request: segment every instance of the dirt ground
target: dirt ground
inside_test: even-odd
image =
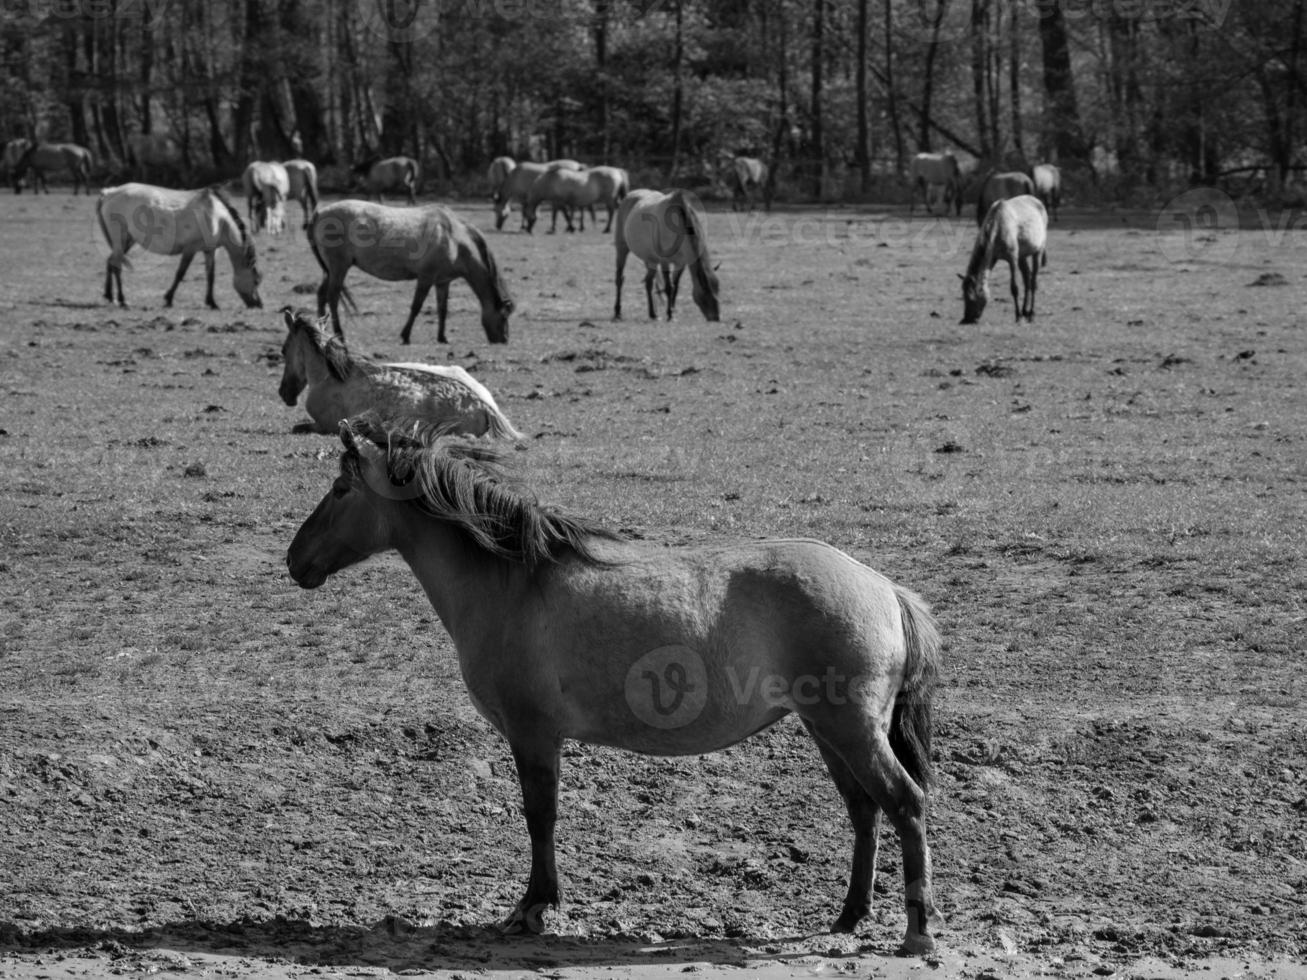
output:
[[[1034,323],[1014,325],[1004,278],[980,325],[962,327],[959,284],[975,225],[874,209],[709,216],[724,321],[706,324],[685,293],[675,322],[646,322],[639,269],[628,269],[624,322],[612,323],[612,245],[603,235],[488,233],[519,302],[507,348],[486,344],[471,291],[454,284],[448,348],[435,344],[434,302],[407,349],[397,343],[411,289],[352,275],[361,314],[345,322],[352,348],[388,358],[460,363],[486,384],[528,441],[514,457],[542,499],[663,543],[809,535],[830,541],[927,597],[948,640],[935,746],[942,783],[930,810],[938,898],[949,923],[932,960],[894,958],[904,921],[897,841],[886,833],[875,913],[855,938],[825,935],[842,898],[851,841],[842,806],[803,727],[788,720],[725,753],[661,761],[577,744],[565,752],[558,838],[565,902],[541,939],[502,938],[490,927],[512,908],[525,882],[529,851],[510,754],[466,698],[448,638],[405,566],[379,558],[304,593],[285,574],[284,550],[336,473],[334,438],[289,433],[304,414],[277,399],[282,304],[310,304],[318,273],[300,232],[260,243],[265,310],[242,310],[220,254],[216,312],[205,310],[198,263],[169,311],[160,303],[175,263],[139,253],[124,278],[128,310],[101,301],[104,253],[88,198],[3,195],[0,208],[0,978],[143,976],[671,977],[1294,977],[1307,977],[1307,715],[1302,643],[1307,590],[1307,346],[1302,314],[1307,237],[1278,219],[1251,214],[1243,231],[1188,235],[1154,215],[1065,213],[1053,230]],[[486,229],[490,210],[478,201],[459,210]]]

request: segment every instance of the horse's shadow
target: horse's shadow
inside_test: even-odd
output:
[[[781,937],[689,938],[646,942],[634,937],[591,937],[564,935],[506,936],[493,927],[460,926],[449,922],[419,927],[391,915],[369,927],[317,925],[280,916],[269,920],[245,919],[226,924],[201,921],[175,922],[144,930],[59,927],[27,933],[12,923],[0,922],[0,954],[43,954],[55,951],[71,956],[106,957],[113,961],[155,961],[166,958],[251,957],[315,966],[342,967],[385,967],[393,972],[410,971],[505,969],[539,970],[572,967],[676,966],[694,964],[743,968],[762,962],[785,963],[818,956],[831,960],[867,955],[893,957],[893,946],[865,942],[847,953],[830,949],[825,934]]]

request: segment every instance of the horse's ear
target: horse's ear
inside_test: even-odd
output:
[[[329,313],[325,312],[314,321],[317,328],[324,332],[329,332]]]
[[[965,281],[965,276],[962,274],[957,274],[958,278],[961,280]]]
[[[294,311],[292,307],[288,305],[282,308],[280,312],[282,313],[286,327],[289,329],[293,329],[294,323]]]
[[[719,262],[714,266],[712,271],[715,273],[720,269],[722,263],[720,262]]]

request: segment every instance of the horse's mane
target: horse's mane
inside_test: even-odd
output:
[[[482,261],[490,274],[489,281],[495,296],[495,308],[500,311],[511,313],[514,307],[514,302],[506,282],[485,238],[478,229],[471,225],[466,225],[469,233],[476,245]]]
[[[220,202],[227,211],[236,225],[242,241],[246,246],[247,252],[252,262],[254,257],[253,241],[237,209],[223,191],[220,186],[215,184],[209,188],[210,193]]]
[[[449,438],[449,425],[414,422],[390,423],[366,414],[344,423],[354,435],[364,437],[386,451],[388,476],[395,486],[415,485],[412,502],[426,514],[455,526],[473,546],[489,555],[531,568],[558,561],[571,552],[589,564],[604,564],[592,549],[591,539],[623,540],[615,531],[584,519],[559,513],[539,503],[530,492],[510,478],[504,465],[505,454],[493,446]],[[341,466],[359,466],[356,451],[348,451]]]
[[[716,276],[712,271],[705,230],[697,211],[686,201],[686,191],[678,189],[670,192],[671,206],[680,208],[684,217],[682,229],[687,238],[692,238],[697,258],[690,266],[691,275],[701,291],[714,295],[718,292],[719,286]]]
[[[291,331],[303,331],[319,354],[323,357],[332,376],[340,381],[346,381],[356,368],[366,366],[361,360],[351,355],[344,341],[340,338],[319,328],[313,317],[304,310],[292,311]]]

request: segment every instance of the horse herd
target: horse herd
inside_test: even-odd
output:
[[[925,798],[931,784],[931,703],[942,643],[922,599],[827,544],[809,541],[765,541],[725,547],[668,550],[542,506],[512,480],[494,440],[522,439],[487,389],[461,368],[407,362],[383,363],[349,353],[340,324],[339,304],[354,305],[344,279],[354,265],[381,280],[418,282],[401,338],[405,344],[431,287],[437,291],[439,341],[444,342],[450,282],[465,278],[480,301],[483,328],[490,342],[506,342],[514,300],[484,234],[441,205],[390,207],[380,195],[399,191],[413,204],[421,173],[414,160],[369,160],[355,170],[374,201],[350,199],[319,206],[315,168],[307,161],[250,164],[243,176],[249,225],[222,189],[176,190],[137,183],[103,189],[96,218],[109,244],[104,296],[123,304],[121,273],[132,245],[182,258],[164,303],[170,304],[191,260],[203,251],[212,308],[215,249],[224,248],[232,261],[235,289],[248,306],[262,306],[254,233],[285,231],[287,201],[301,202],[309,247],[323,273],[315,315],[285,307],[280,398],[293,407],[302,396],[311,421],[296,430],[338,434],[344,447],[334,484],[295,535],[286,558],[292,580],[307,589],[371,555],[396,550],[417,576],[452,640],[477,710],[508,740],[517,767],[531,846],[531,871],[524,894],[502,927],[509,932],[538,932],[546,909],[559,901],[554,842],[561,744],[572,739],[661,755],[698,754],[731,746],[795,712],[814,739],[854,823],[853,856],[847,894],[831,931],[851,933],[870,912],[882,814],[901,840],[907,923],[901,950],[916,955],[933,950],[935,924]],[[515,202],[530,233],[543,205],[562,213],[569,231],[604,206],[616,253],[614,319],[620,319],[624,266],[631,252],[644,262],[648,316],[657,318],[656,283],[671,320],[682,274],[689,269],[694,302],[710,322],[720,318],[719,283],[710,258],[703,209],[688,192],[633,189],[624,170],[561,160],[539,164],[500,158],[489,169],[496,228],[502,228]],[[1010,263],[1016,318],[1033,318],[1037,272],[1046,260],[1047,210],[1029,180],[986,180],[979,231],[963,280],[964,322],[976,322],[988,297],[988,274],[999,260]],[[808,679],[833,676],[858,684],[853,697],[792,697]],[[733,168],[744,205],[766,185],[766,166],[746,160]],[[657,693],[661,683],[681,683],[691,710],[669,722]],[[784,682],[741,689],[737,678],[752,672]],[[1017,270],[1026,293],[1018,303]]]

